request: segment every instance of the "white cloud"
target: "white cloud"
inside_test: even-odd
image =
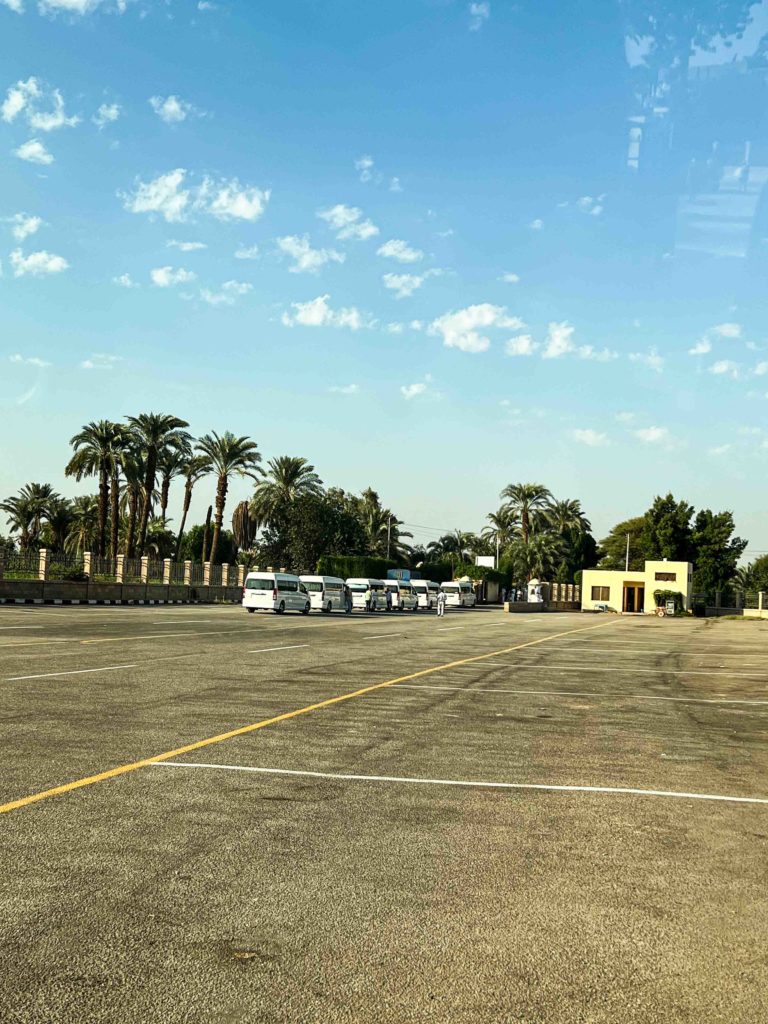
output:
[[[389,187],[389,191],[395,193],[401,193],[403,190],[399,177],[395,176],[390,179]]]
[[[398,335],[402,334],[404,332],[405,326],[403,323],[397,322],[391,322],[386,325],[386,329],[389,334]]]
[[[234,255],[234,258],[239,259],[259,259],[259,246],[241,246]]]
[[[103,353],[93,353],[90,358],[84,360],[79,364],[80,368],[87,370],[113,370],[118,362],[122,362],[122,357]]]
[[[575,429],[572,432],[572,438],[581,444],[592,447],[597,447],[606,446],[609,442],[607,435],[591,428]]]
[[[756,376],[763,376],[768,374],[768,361],[761,361],[754,367],[753,374]]]
[[[530,229],[537,231],[543,229],[544,223],[542,219],[536,218],[529,225]]]
[[[364,155],[355,161],[354,167],[359,173],[359,180],[364,183],[371,181],[373,174],[374,160],[368,155]]]
[[[377,255],[394,259],[403,263],[411,263],[420,261],[424,256],[424,252],[420,250],[410,247],[406,241],[399,239],[391,239],[383,244],[377,251]]]
[[[618,358],[618,353],[607,348],[597,349],[590,345],[587,345],[578,347],[577,352],[580,359],[590,360],[600,362],[607,362],[612,361]]]
[[[20,242],[37,232],[43,223],[42,219],[37,216],[30,216],[22,213],[18,213],[7,220],[13,224],[12,232],[15,239]]]
[[[544,350],[542,354],[543,358],[548,359],[559,358],[573,351],[575,347],[572,338],[575,328],[566,321],[561,322],[549,322],[548,331]]]
[[[440,276],[442,272],[438,268],[427,272],[421,275],[387,273],[382,276],[382,280],[386,288],[395,292],[395,296],[399,299],[409,297],[423,285],[424,281],[431,277]]]
[[[51,165],[54,161],[54,156],[48,151],[43,143],[36,139],[32,139],[18,147],[14,152],[14,155],[25,161],[42,165]]]
[[[499,280],[503,282],[512,284],[516,284],[520,282],[520,278],[518,274],[509,272],[510,273],[505,273],[500,276]]]
[[[29,126],[34,130],[47,132],[62,127],[73,127],[79,123],[79,117],[66,115],[63,97],[58,89],[47,91],[37,78],[31,77],[25,81],[20,80],[13,86],[9,87],[0,111],[0,115],[4,121],[10,123],[23,113]]]
[[[538,346],[533,341],[532,336],[526,334],[508,339],[505,345],[506,354],[510,356],[531,356]]]
[[[4,5],[12,11],[16,13],[23,13],[24,9],[23,5],[22,0],[0,0],[0,4]]]
[[[715,456],[720,456],[726,454],[732,449],[732,445],[727,443],[722,445],[711,448],[708,450],[708,454]]]
[[[660,443],[669,439],[669,432],[667,428],[654,426],[640,429],[633,431],[634,436],[645,443],[652,444]]]
[[[207,245],[205,243],[193,241],[187,241],[171,239],[166,242],[166,246],[170,248],[175,248],[183,252],[192,252],[206,249]]]
[[[629,357],[630,361],[644,365],[655,372],[660,373],[663,371],[665,360],[658,352],[656,348],[652,347],[647,353],[630,353]]]
[[[39,368],[46,368],[51,366],[51,363],[35,356],[27,357],[17,353],[9,357],[10,362],[17,364],[22,364],[32,366]]]
[[[490,17],[490,3],[485,0],[481,2],[471,2],[468,7],[470,18],[470,23],[469,25],[470,31],[479,31],[483,25]]]
[[[108,124],[113,123],[118,120],[121,113],[121,107],[117,104],[105,104],[100,105],[96,113],[91,121],[101,130]]]
[[[293,273],[305,272],[317,273],[320,268],[330,262],[342,263],[346,260],[344,254],[332,249],[312,249],[308,235],[301,236],[289,236],[281,237],[276,240],[280,250],[294,260],[293,265],[288,270]]]
[[[44,250],[31,253],[26,257],[20,249],[15,249],[10,256],[11,264],[14,270],[14,276],[19,277],[29,274],[35,276],[58,273],[67,269],[69,265],[66,259],[60,256],[51,254]]]
[[[688,354],[693,355],[703,355],[709,353],[712,349],[712,345],[709,339],[705,335],[688,350]]]
[[[604,194],[596,198],[587,195],[579,198],[576,202],[576,206],[580,211],[593,216],[599,216],[603,210],[602,200],[604,199]]]
[[[627,424],[632,422],[636,419],[636,414],[632,412],[618,412],[614,417],[617,422],[619,422]]]
[[[201,113],[191,104],[174,95],[163,97],[157,95],[150,98],[149,102],[156,115],[167,124],[175,124],[183,122],[189,116],[193,114],[197,115]]]
[[[262,215],[270,196],[270,191],[248,186],[242,187],[237,179],[216,181],[206,177],[200,186],[184,188],[187,172],[182,168],[177,168],[148,182],[139,181],[133,194],[117,193],[123,200],[125,208],[134,213],[160,214],[168,222],[182,221],[190,209],[210,214],[220,220],[240,219],[252,222]]]
[[[346,395],[351,395],[359,393],[360,390],[359,385],[353,383],[345,386],[333,386],[328,390],[331,392]]]
[[[179,221],[183,219],[190,197],[190,190],[182,189],[187,172],[183,169],[177,168],[146,183],[139,181],[133,195],[118,193],[124,201],[125,208],[134,213],[160,214],[168,222]]]
[[[729,376],[734,379],[738,378],[740,373],[740,369],[738,364],[731,360],[718,360],[709,367],[709,372],[714,375],[725,376]]]
[[[157,286],[163,288],[171,287],[193,281],[196,277],[195,273],[182,268],[175,269],[169,265],[164,267],[152,269],[150,275],[152,282]]]
[[[213,306],[224,305],[233,305],[237,297],[244,295],[251,291],[253,287],[251,284],[234,280],[229,280],[223,284],[219,292],[213,292],[208,289],[201,289],[200,297],[207,303]]]
[[[336,237],[340,240],[346,240],[351,239],[364,241],[379,234],[379,228],[368,219],[362,219],[362,212],[359,208],[346,206],[345,204],[337,204],[333,207],[318,211],[317,216],[327,222],[337,233]]]
[[[465,352],[476,353],[486,351],[490,346],[490,338],[480,333],[480,329],[499,328],[507,328],[515,330],[523,329],[526,325],[520,318],[508,315],[506,308],[487,303],[481,303],[448,313],[432,321],[427,331],[431,336],[442,335],[444,346],[452,348],[457,348]]]
[[[292,303],[293,314],[284,312],[282,316],[282,323],[286,326],[292,327],[297,325],[306,326],[326,326],[344,328],[356,330],[369,325],[364,322],[362,314],[354,307],[343,307],[338,310],[333,310],[328,303],[330,295],[326,294],[304,303]]]
[[[38,0],[38,7],[41,13],[55,13],[60,12],[72,14],[83,15],[90,13],[103,4],[106,0]],[[127,0],[115,0],[114,8],[120,13],[124,12]]]
[[[422,382],[418,382],[408,385],[401,386],[400,391],[404,398],[408,400],[426,393],[432,380],[431,375],[427,374]]]
[[[113,283],[119,286],[130,289],[140,287],[131,277],[129,273],[124,273],[113,278]]]
[[[742,333],[742,328],[740,324],[731,322],[727,322],[715,326],[709,329],[709,333],[713,334],[721,338],[728,339],[737,339],[741,337]]]

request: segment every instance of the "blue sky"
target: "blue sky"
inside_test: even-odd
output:
[[[580,498],[599,535],[670,488],[699,507],[732,508],[752,554],[768,549],[764,502],[768,451],[768,326],[765,301],[768,157],[764,76],[745,70],[768,21],[760,4],[745,39],[733,50],[719,40],[692,61],[693,96],[685,119],[669,96],[642,106],[633,80],[644,46],[627,48],[619,5],[534,3],[286,1],[280,5],[186,0],[0,0],[0,408],[0,493],[8,495],[30,479],[51,481],[67,494],[76,488],[62,477],[70,437],[85,421],[154,409],[184,416],[194,433],[230,429],[256,438],[264,456],[307,455],[327,482],[355,491],[372,484],[423,541],[435,530],[480,529],[506,483],[540,479],[559,496]],[[629,134],[640,125],[644,137],[636,167]],[[198,492],[192,511],[200,518],[213,493]],[[234,485],[233,504],[248,488]]]

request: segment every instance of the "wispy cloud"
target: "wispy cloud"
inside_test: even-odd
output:
[[[184,121],[190,116],[203,116],[203,112],[199,110],[191,104],[174,95],[164,97],[155,95],[150,98],[149,103],[156,115],[168,125],[178,124]]]
[[[359,385],[353,383],[348,385],[329,387],[329,392],[346,395],[351,395],[358,394],[360,390]]]
[[[13,152],[15,156],[24,161],[40,165],[47,166],[53,163],[55,158],[47,149],[43,143],[36,139],[32,139],[24,143],[17,148]]]
[[[357,240],[364,241],[379,234],[379,229],[371,220],[364,218],[361,210],[356,207],[350,207],[343,204],[337,204],[332,207],[318,211],[317,216],[326,222],[335,232],[338,240]]]
[[[424,258],[424,252],[412,247],[405,241],[401,239],[390,239],[377,249],[377,255],[393,259],[403,263],[412,263],[420,261]]]
[[[113,283],[121,287],[130,289],[140,287],[132,278],[129,273],[124,273],[113,278]]]
[[[510,272],[502,274],[499,278],[499,280],[505,283],[516,284],[520,282],[520,276],[515,273]]]
[[[438,269],[434,269],[420,275],[387,273],[382,276],[382,280],[386,288],[395,292],[395,297],[399,299],[410,297],[414,292],[420,288],[427,279],[441,275],[442,271]]]
[[[726,443],[721,445],[713,447],[707,450],[709,455],[716,456],[721,456],[727,454],[731,449],[733,445]]]
[[[110,371],[114,369],[118,363],[123,362],[123,357],[117,355],[113,355],[102,353],[94,353],[88,358],[82,361],[79,365],[81,369],[88,370],[101,370]]]
[[[538,231],[544,229],[544,222],[541,218],[537,218],[530,222],[529,226],[531,230]]]
[[[236,259],[245,260],[254,260],[259,258],[259,249],[257,245],[253,245],[249,247],[243,246],[239,247],[234,254]]]
[[[531,335],[525,334],[508,339],[505,344],[505,351],[508,356],[531,356],[538,347]]]
[[[575,329],[573,325],[566,321],[560,322],[550,322],[548,326],[548,332],[542,357],[546,359],[556,359],[574,351],[575,347],[573,340],[573,336]]]
[[[325,326],[343,328],[348,328],[354,331],[369,325],[356,307],[344,307],[338,310],[333,310],[329,304],[330,294],[325,294],[307,302],[291,303],[292,313],[284,312],[281,319],[284,325],[290,327],[299,325],[313,327]]]
[[[591,428],[574,429],[571,434],[574,440],[581,444],[591,447],[601,447],[609,444],[609,440],[607,434],[598,431]]]
[[[171,239],[166,242],[166,247],[178,249],[178,250],[184,252],[192,252],[206,249],[207,245],[204,243],[196,241],[187,241]]]
[[[18,213],[6,220],[13,225],[12,232],[15,239],[20,242],[37,232],[43,223],[42,219],[38,216],[32,216],[22,213]]]
[[[448,313],[433,320],[428,329],[429,335],[442,336],[444,346],[471,353],[485,352],[490,346],[490,338],[481,331],[498,328],[518,330],[525,328],[525,323],[518,317],[508,315],[506,308],[488,303],[481,303]]]
[[[660,355],[655,347],[651,347],[647,353],[636,352],[629,355],[629,360],[647,367],[655,372],[662,373],[664,368],[665,362],[664,358]]]
[[[667,428],[656,426],[648,426],[650,427],[638,429],[633,432],[634,436],[644,443],[651,444],[656,444],[668,441],[670,436]]]
[[[370,155],[363,155],[354,162],[355,169],[359,175],[359,180],[364,183],[370,182],[373,176],[374,160]]]
[[[709,367],[709,372],[714,375],[719,376],[727,376],[736,379],[740,376],[740,368],[738,364],[731,360],[726,359],[722,360],[718,360]]]
[[[10,356],[9,360],[11,363],[27,365],[42,369],[50,367],[53,364],[36,356],[23,356],[17,353]]]
[[[688,350],[688,354],[695,356],[698,355],[703,355],[712,351],[712,343],[707,337],[703,337]]]
[[[739,339],[742,335],[742,328],[739,323],[731,322],[727,322],[716,325],[709,329],[709,333],[715,336],[725,339]]]
[[[401,386],[400,391],[402,395],[406,400],[410,400],[427,392],[432,381],[432,376],[428,374],[424,377],[423,381]]]
[[[607,348],[597,349],[590,345],[584,345],[577,348],[577,354],[579,358],[599,362],[609,362],[618,359],[619,355],[616,351]]]
[[[20,80],[14,85],[8,88],[5,100],[0,108],[0,116],[7,124],[15,121],[17,117],[23,116],[32,130],[37,131],[48,132],[64,127],[73,127],[79,123],[80,117],[66,115],[63,97],[58,89],[49,90],[36,76],[25,80]]]
[[[66,259],[58,255],[51,254],[44,250],[24,255],[19,248],[11,252],[10,259],[15,278],[27,275],[39,276],[59,273],[67,269],[69,265]]]
[[[116,103],[108,104],[105,103],[100,105],[96,113],[92,118],[92,122],[101,130],[109,124],[116,122],[119,118],[121,113],[121,109],[120,105]]]
[[[182,168],[177,168],[148,182],[138,181],[132,193],[117,192],[129,212],[161,216],[168,222],[181,222],[194,212],[202,212],[222,221],[241,220],[252,222],[261,217],[270,198],[270,191],[251,186],[242,186],[238,179],[216,180],[207,177],[198,185],[186,185],[187,171]]]
[[[342,264],[345,260],[345,254],[332,249],[312,249],[309,239],[309,235],[299,236],[289,236],[281,237],[276,240],[279,250],[283,253],[291,257],[294,262],[289,268],[289,272],[296,273],[305,272],[316,273],[324,266],[330,262]]]
[[[490,4],[487,0],[482,0],[482,2],[471,2],[468,7],[470,18],[469,27],[470,31],[479,31],[485,23],[489,20],[491,11]]]
[[[209,289],[202,289],[200,293],[201,299],[208,304],[214,306],[226,305],[230,306],[234,304],[237,297],[242,296],[252,291],[253,286],[249,283],[230,280],[223,283],[219,292],[214,292]]]
[[[595,198],[588,195],[583,196],[576,200],[576,208],[583,213],[597,217],[603,212],[603,203],[605,196],[604,194]]]
[[[150,271],[150,276],[154,285],[161,288],[173,287],[179,284],[190,283],[196,279],[196,274],[184,268],[180,268],[176,269],[170,266],[163,266],[165,267],[155,268]]]

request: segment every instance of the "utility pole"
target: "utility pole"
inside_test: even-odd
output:
[[[496,540],[496,552],[495,567],[498,571],[499,563],[499,548],[500,544],[498,531],[497,533]]]
[[[626,559],[625,562],[625,571],[628,572],[629,570],[629,565],[630,543],[630,535],[631,534],[627,533]]]
[[[390,515],[387,522],[387,553],[386,555],[388,561],[390,557],[391,526],[392,516]]]

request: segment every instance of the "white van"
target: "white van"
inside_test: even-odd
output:
[[[312,609],[327,613],[337,610],[346,611],[345,588],[346,584],[343,579],[330,576],[302,575],[299,579],[304,585],[309,594]]]
[[[398,580],[385,580],[386,592],[391,593],[392,610],[397,611],[402,611],[409,610],[414,612],[418,611],[419,605],[418,598],[414,591],[410,582]]]
[[[453,581],[442,584],[442,589],[446,595],[446,605],[465,608],[466,607],[474,607],[476,603],[476,595],[472,584],[467,580],[461,580],[459,581]]]
[[[433,581],[423,580],[412,580],[411,585],[418,599],[419,607],[429,610],[436,606],[439,589],[439,585]]]
[[[353,608],[365,610],[365,592],[370,588],[372,595],[372,610],[382,610],[386,609],[385,588],[385,582],[379,579],[367,578],[348,578],[346,582],[352,594]]]
[[[250,614],[259,609],[272,611],[281,614],[288,610],[309,614],[311,603],[307,589],[298,576],[286,573],[252,572],[247,574],[244,585],[242,603]]]

